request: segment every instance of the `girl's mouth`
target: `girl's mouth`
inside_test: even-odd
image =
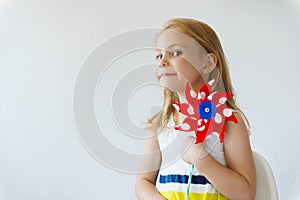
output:
[[[172,76],[177,74],[174,73],[164,73],[160,75],[159,78],[163,77],[164,76]]]

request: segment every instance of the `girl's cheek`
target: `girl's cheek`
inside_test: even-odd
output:
[[[201,76],[199,72],[191,65],[185,63],[181,63],[183,64],[178,65],[177,69],[176,69],[178,73],[179,73],[186,79],[190,82],[192,82],[200,78]]]
[[[186,66],[186,62],[179,61],[175,64],[177,65],[173,65],[176,67],[174,67],[176,71],[182,74],[186,73],[185,72]]]

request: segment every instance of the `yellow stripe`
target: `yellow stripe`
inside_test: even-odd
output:
[[[226,200],[228,199],[219,193],[201,193],[203,194],[197,193],[189,193],[189,200]],[[167,192],[160,192],[161,195],[168,200],[184,200],[185,194],[184,192],[176,192],[171,191]]]

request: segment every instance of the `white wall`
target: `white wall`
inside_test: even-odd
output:
[[[300,0],[282,1],[260,0],[250,1],[154,1],[66,1],[0,0],[0,181],[0,200],[61,199],[134,199],[133,187],[135,175],[119,172],[102,165],[87,151],[79,137],[74,119],[72,103],[74,88],[77,76],[84,62],[95,48],[112,36],[128,30],[145,27],[160,27],[171,17],[192,17],[206,22],[212,26],[219,35],[229,62],[232,79],[236,91],[239,104],[248,116],[252,125],[252,148],[264,155],[271,165],[277,180],[281,199],[300,199],[300,159],[299,154],[300,107],[299,103],[300,47]],[[122,150],[133,152],[141,152],[142,142],[113,131],[105,136],[117,146],[121,146]],[[146,106],[142,104],[129,105],[129,109],[136,109],[132,117],[138,120],[142,120]],[[140,61],[135,64],[144,64],[153,58],[142,55],[152,55],[151,53],[143,52],[127,59]],[[148,88],[154,97],[144,104],[155,103],[160,95]],[[116,125],[112,119],[108,119],[108,130],[114,130]],[[144,97],[142,92],[136,94],[133,98],[135,102]],[[116,84],[107,80],[102,86]],[[97,114],[100,119],[105,114],[98,110]],[[119,77],[127,71],[117,70]],[[98,95],[101,100],[101,88]]]

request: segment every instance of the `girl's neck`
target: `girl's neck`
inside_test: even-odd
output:
[[[177,94],[179,98],[179,102],[182,103],[188,103],[186,97],[185,92],[183,93],[177,93]]]

